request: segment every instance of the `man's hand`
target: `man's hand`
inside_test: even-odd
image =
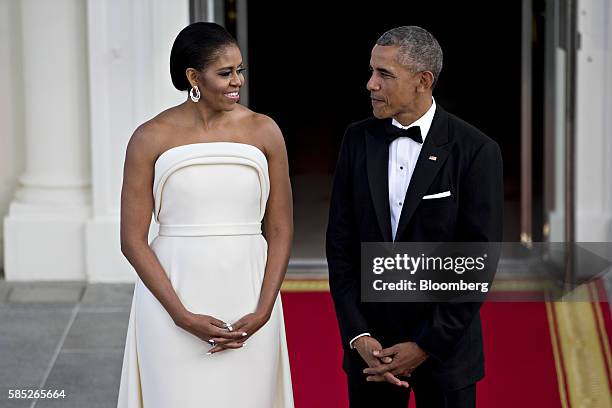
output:
[[[355,340],[356,341],[352,344],[362,358],[368,365],[370,369],[384,367],[392,363],[393,359],[389,356],[378,355],[383,351],[381,344],[374,338],[370,336],[362,336]],[[387,381],[398,386],[409,387],[408,383],[400,380],[391,373],[386,370],[382,370],[385,372],[379,376],[381,381]]]
[[[375,367],[371,367],[364,369],[364,373],[368,375],[367,381],[373,381],[378,382],[387,380],[385,375],[390,374],[394,376],[408,376],[422,363],[428,358],[428,354],[421,349],[415,342],[407,342],[405,343],[400,343],[380,351],[374,350],[373,355],[378,358],[383,358],[392,357],[393,361],[389,364],[382,364]]]

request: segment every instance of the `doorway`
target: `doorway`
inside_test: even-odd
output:
[[[263,5],[253,2],[248,5],[248,30],[250,90],[250,107],[275,119],[284,133],[288,149],[295,207],[295,238],[292,262],[305,264],[324,260],[324,243],[332,176],[339,147],[346,125],[372,115],[366,86],[369,75],[369,56],[376,39],[389,28],[402,25],[418,25],[432,32],[441,44],[444,54],[444,66],[434,95],[436,102],[452,113],[474,125],[499,143],[504,161],[505,203],[505,241],[519,241],[520,230],[521,32],[521,2],[501,3],[483,1],[452,3],[439,1],[437,5],[430,3],[379,1],[374,6],[359,6],[355,3],[314,1],[305,3],[270,0]]]

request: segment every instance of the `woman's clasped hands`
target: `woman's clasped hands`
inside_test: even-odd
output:
[[[188,316],[179,326],[212,346],[206,354],[211,355],[227,349],[238,349],[244,347],[247,339],[264,325],[269,319],[269,315],[267,315],[255,312],[247,314],[234,323],[227,323],[214,317],[207,315],[193,313],[189,313]]]

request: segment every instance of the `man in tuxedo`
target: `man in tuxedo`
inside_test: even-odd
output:
[[[503,183],[501,154],[497,143],[472,126],[442,109],[431,95],[442,68],[442,51],[434,36],[420,27],[408,26],[392,29],[381,36],[372,50],[370,62],[371,76],[367,84],[374,117],[351,124],[345,132],[335,172],[326,241],[331,293],[334,301],[344,350],[344,369],[347,373],[350,407],[407,407],[411,388],[419,408],[475,407],[476,382],[485,376],[479,303],[365,303],[360,298],[360,242],[500,242],[502,238]]]

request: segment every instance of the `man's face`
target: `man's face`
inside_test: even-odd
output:
[[[371,76],[367,84],[367,88],[370,92],[371,101],[373,109],[373,114],[376,118],[381,119],[395,117],[404,113],[409,113],[415,111],[416,107],[416,103],[417,91],[420,85],[420,77],[419,73],[414,74],[405,66],[399,63],[398,58],[399,46],[385,46],[375,45],[371,53],[370,66]]]

